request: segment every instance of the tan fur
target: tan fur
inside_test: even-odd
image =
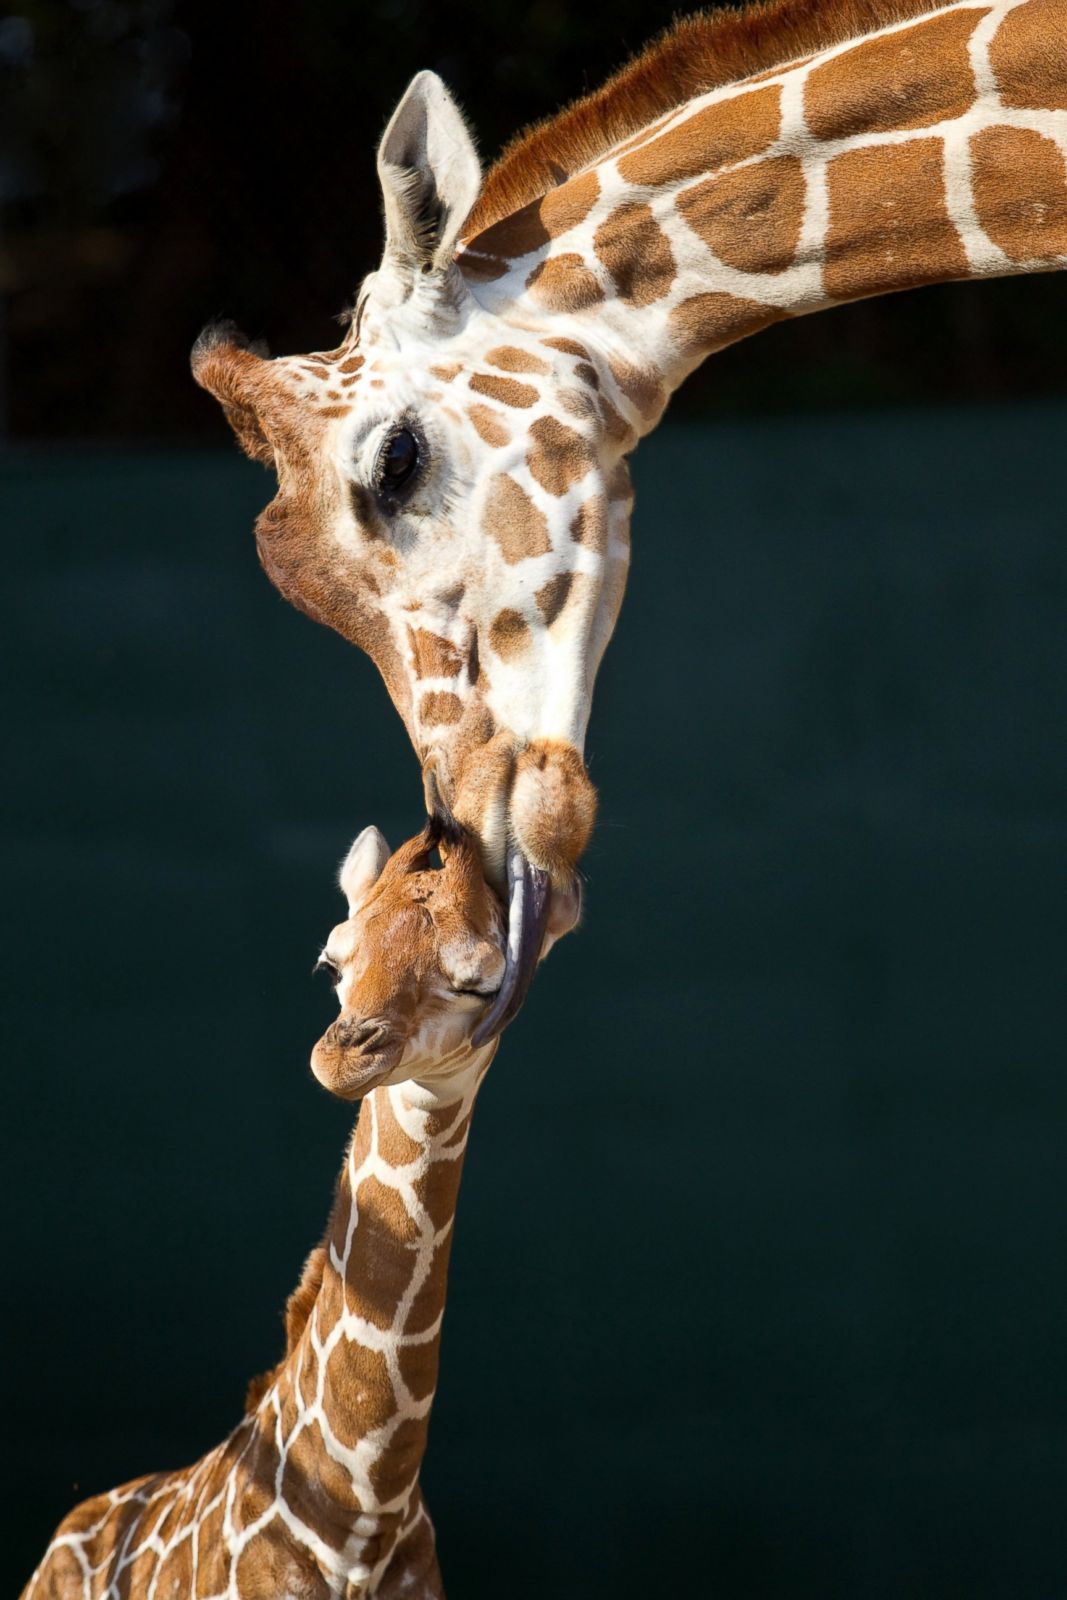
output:
[[[511,435],[500,414],[489,407],[475,402],[469,407],[468,414],[472,423],[479,435],[485,442],[494,447],[501,447],[509,442]]]
[[[860,43],[844,54],[812,69],[805,84],[804,108],[807,123],[815,137],[831,141],[874,132],[923,128],[962,115],[975,99],[974,77],[967,51],[968,41],[986,12],[976,9],[925,20],[921,25],[921,48],[917,48],[918,29],[905,29],[885,37]]]
[[[1064,189],[1067,178],[1064,155],[1053,141],[1030,129],[991,128],[980,133],[971,142],[976,210],[982,227],[1014,262],[1067,254],[1067,208],[1064,203]]]
[[[1067,36],[1057,0],[1038,0],[1023,10],[1008,13],[992,45],[990,56],[1001,96],[1006,105],[1019,108],[1067,110]]]
[[[573,253],[565,253],[546,259],[531,271],[526,281],[527,286],[537,302],[546,310],[561,312],[580,312],[604,300],[604,292],[596,277],[585,265],[581,256]],[[467,260],[463,256],[461,266]]]
[[[824,282],[828,293],[845,300],[871,292],[873,283],[883,292],[966,276],[967,264],[960,238],[948,215],[944,198],[942,143],[936,139],[917,139],[905,145],[847,151],[830,164],[828,175],[830,221]]]
[[[742,271],[772,274],[786,270],[794,259],[803,218],[806,189],[801,163],[795,156],[770,157],[757,167],[721,174],[683,192],[677,201],[679,211],[687,223],[725,264]]]
[[[529,858],[538,862],[555,878],[567,883],[574,865],[584,851],[596,817],[596,793],[577,752],[563,741],[537,740],[517,757],[512,795],[513,823]]]
[[[546,519],[525,490],[508,474],[499,474],[494,479],[488,492],[483,518],[483,525],[486,531],[499,545],[505,561],[514,564],[529,557],[546,553],[551,548]]]
[[[527,455],[527,462],[531,475],[550,495],[561,496],[582,479],[595,463],[588,444],[582,435],[553,417],[540,417],[532,424],[529,431],[531,442]]]
[[[610,275],[619,298],[637,308],[651,304],[668,293],[676,275],[676,264],[669,240],[647,205],[635,202],[622,202],[597,229],[594,239],[594,252]]]

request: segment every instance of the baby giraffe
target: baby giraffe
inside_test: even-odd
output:
[[[391,857],[379,831],[367,828],[353,844],[340,875],[349,915],[331,934],[319,962],[334,979],[343,1013],[314,1048],[312,1071],[332,1093],[363,1101],[323,1243],[311,1254],[287,1309],[287,1351],[277,1367],[250,1385],[245,1417],[228,1439],[188,1469],[144,1477],[78,1506],[61,1524],[22,1600],[209,1600],[325,1600],[329,1597],[433,1600],[444,1595],[430,1521],[418,1485],[435,1385],[453,1219],[474,1098],[497,1043],[474,1047],[470,1039],[504,973],[504,916],[464,835],[433,823]]]

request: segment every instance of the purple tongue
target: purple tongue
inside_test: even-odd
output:
[[[538,963],[544,940],[551,889],[550,879],[546,872],[533,866],[517,847],[508,854],[507,867],[509,920],[505,972],[502,982],[489,1010],[472,1034],[472,1044],[476,1049],[497,1037],[521,1009]]]

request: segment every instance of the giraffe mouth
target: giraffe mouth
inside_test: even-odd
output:
[[[522,1008],[541,955],[547,927],[552,891],[549,874],[531,863],[519,848],[512,846],[507,855],[508,927],[504,977],[489,1009],[472,1034],[472,1047],[478,1048],[498,1037]]]

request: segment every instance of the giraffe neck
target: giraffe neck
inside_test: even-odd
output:
[[[321,1279],[302,1332],[294,1339],[292,1326],[288,1356],[258,1405],[261,1418],[274,1413],[284,1445],[283,1491],[290,1510],[313,1533],[326,1563],[345,1575],[348,1595],[374,1594],[400,1543],[427,1542],[432,1560],[432,1536],[417,1488],[436,1382],[453,1220],[475,1094],[496,1045],[466,1056],[448,1081],[429,1086],[411,1082],[377,1089],[363,1100],[322,1249],[309,1265]]]
[[[962,0],[690,101],[623,143],[593,167],[469,242],[466,269],[483,303],[562,312],[606,353],[637,433],[654,426],[669,393],[706,355],[775,321],[864,297],[942,281],[1029,272],[1067,265],[1067,0]]]

